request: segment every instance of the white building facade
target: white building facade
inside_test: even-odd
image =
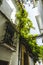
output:
[[[40,29],[42,29],[42,21],[41,16],[39,10],[39,1],[36,3],[38,3],[37,6],[34,7],[33,4],[33,2],[29,1],[25,3],[24,4],[24,5],[29,15],[28,17],[29,17],[32,22],[34,27],[35,27],[35,29],[31,29],[30,32],[30,33],[34,35],[35,34],[36,34],[40,35],[41,33]],[[36,40],[38,45],[43,45],[42,38],[37,38]]]
[[[7,47],[5,43],[4,45],[3,42],[1,45],[1,40],[2,40],[5,33],[4,28],[5,30],[4,26],[6,21],[11,21],[14,25],[14,20],[16,19],[13,20],[14,17],[15,19],[16,9],[11,0],[3,0],[1,5],[0,8],[0,65],[3,63],[3,65],[18,65],[18,57],[19,45],[19,41],[17,41],[16,45],[17,43],[16,47],[16,51],[15,48],[13,48],[7,45]],[[12,51],[15,50],[14,52]],[[10,2],[10,3],[9,4],[9,2]],[[17,38],[17,40],[18,40],[18,39]],[[14,42],[15,42],[15,41],[14,40]]]

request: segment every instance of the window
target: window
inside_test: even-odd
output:
[[[43,42],[43,37],[42,39],[42,44]]]
[[[8,61],[0,60],[0,65],[9,65],[9,62]]]
[[[16,51],[16,47],[17,49],[16,45],[17,47],[17,42],[18,38],[17,40],[18,35],[17,37],[18,34],[15,29],[14,26],[14,24],[9,21],[6,21],[5,24],[5,34],[4,34],[2,42],[4,45],[5,46],[11,50]]]
[[[42,23],[40,15],[38,15],[37,17],[36,15],[36,20],[39,28],[41,35],[43,32],[43,23]],[[42,38],[42,44],[43,42],[43,36]]]
[[[39,0],[30,0],[31,4],[33,1],[33,8],[37,6]]]
[[[36,16],[35,16],[38,26],[41,32],[42,29],[43,30],[42,20],[41,19],[40,15]]]

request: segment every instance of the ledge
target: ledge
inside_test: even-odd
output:
[[[12,46],[9,45],[5,43],[1,43],[0,45],[5,47],[10,50],[14,52],[16,52],[16,47]]]

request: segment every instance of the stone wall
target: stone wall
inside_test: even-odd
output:
[[[34,65],[34,62],[32,58],[30,56],[29,58],[29,65]]]
[[[17,51],[13,52],[8,48],[4,47],[5,46],[0,45],[0,60],[8,61],[9,63],[9,65],[18,65],[18,57],[19,45],[19,38],[17,38],[17,45],[16,50]],[[2,40],[5,33],[5,29],[4,31],[5,27],[4,29],[5,22],[7,21],[7,19],[0,11],[0,42]]]

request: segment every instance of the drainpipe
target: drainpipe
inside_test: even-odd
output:
[[[22,46],[19,41],[19,46],[18,57],[18,65],[22,65]]]

